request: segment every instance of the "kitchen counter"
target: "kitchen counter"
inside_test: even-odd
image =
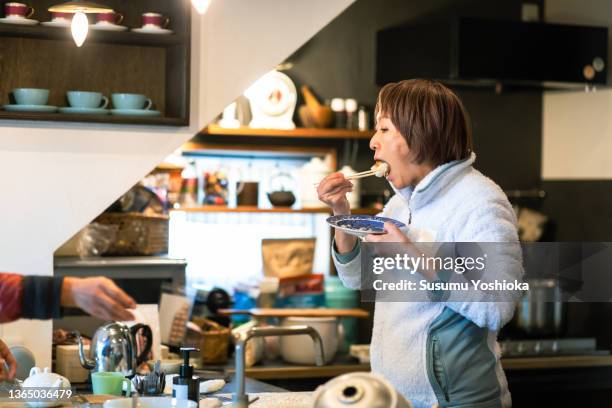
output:
[[[277,394],[281,393],[286,394],[288,390],[249,378],[245,379],[246,392],[249,394],[262,394],[269,399],[273,398],[273,394]],[[76,392],[76,397],[72,398],[71,402],[61,405],[61,407],[84,407],[97,408],[102,407],[102,404],[88,404],[83,402],[79,396],[91,394],[91,384],[75,384]],[[222,389],[215,393],[206,395],[202,394],[200,398],[211,397],[218,397],[225,401],[231,399],[231,393],[234,391],[235,385],[233,379],[222,388]],[[0,401],[0,406],[8,408],[20,408],[29,406],[24,402],[10,402]],[[305,395],[295,397],[303,399]],[[311,395],[309,393],[298,393],[303,394]]]
[[[347,373],[363,371],[367,372],[371,370],[369,364],[361,364],[354,359],[348,356],[338,356],[329,364],[323,366],[307,365],[298,365],[285,362],[281,360],[264,361],[246,369],[246,377],[254,379],[261,380],[315,378],[330,378]],[[216,368],[223,369],[225,373],[233,375],[235,373],[233,360],[230,364]]]

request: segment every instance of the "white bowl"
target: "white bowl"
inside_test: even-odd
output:
[[[341,325],[336,317],[289,317],[282,320],[281,326],[305,325],[310,326],[318,332],[322,340],[324,355],[324,361],[326,364],[332,361],[337,351],[339,345],[343,340],[344,334]],[[289,336],[280,336],[280,348],[283,359],[288,362],[296,364],[314,365],[316,360],[315,357],[315,346],[313,341],[309,335],[293,335]]]

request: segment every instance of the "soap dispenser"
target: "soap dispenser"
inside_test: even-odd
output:
[[[199,401],[200,378],[193,375],[193,366],[189,365],[190,352],[195,351],[199,351],[199,349],[186,347],[180,349],[183,355],[183,364],[180,366],[179,375],[173,379],[172,396],[178,400],[190,400],[198,403]]]

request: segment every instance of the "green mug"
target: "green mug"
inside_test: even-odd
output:
[[[122,386],[124,382],[128,384],[127,387],[126,396],[130,396],[132,383],[129,379],[125,378],[123,374],[119,372],[96,372],[91,374],[93,393],[98,395],[101,394],[121,396],[122,394]]]

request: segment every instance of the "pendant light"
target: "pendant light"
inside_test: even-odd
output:
[[[86,14],[91,13],[109,13],[113,12],[113,9],[107,6],[85,1],[70,1],[50,7],[47,11],[51,12],[70,13],[74,14],[71,25],[71,30],[73,38],[77,47],[81,47],[87,36],[89,28],[89,24]]]
[[[191,0],[191,2],[193,6],[200,15],[204,14],[207,10],[210,5],[211,1],[212,0]]]

